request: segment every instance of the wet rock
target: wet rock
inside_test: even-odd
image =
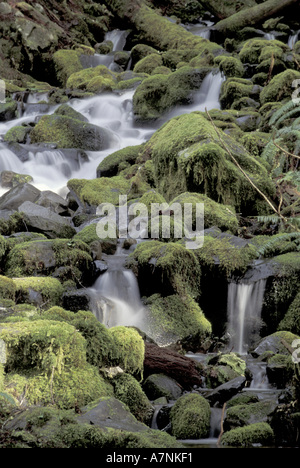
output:
[[[79,423],[85,423],[94,425],[103,428],[109,428],[123,430],[133,432],[147,431],[147,426],[137,421],[134,416],[130,413],[124,404],[115,398],[108,398],[101,400],[92,408],[82,408],[83,414],[77,418]]]
[[[71,225],[69,220],[59,215],[54,212],[49,208],[45,208],[29,201],[26,201],[19,206],[18,209],[19,212],[24,214],[24,220],[29,230],[40,232],[46,235],[47,237],[52,238],[62,237],[63,238],[69,238],[76,234],[75,229]]]
[[[207,400],[210,402],[211,406],[218,404],[218,406],[222,406],[226,402],[243,389],[246,383],[246,377],[240,376],[233,379],[226,383],[221,385],[213,390],[208,392],[206,396]]]
[[[162,374],[151,374],[145,381],[143,385],[143,389],[150,400],[154,400],[160,397],[166,397],[170,400],[175,400],[179,398],[182,394],[182,389],[175,380]]]
[[[41,191],[36,188],[30,184],[26,183],[13,188],[4,194],[0,199],[0,210],[17,210],[25,202],[30,202],[34,204],[40,195]]]

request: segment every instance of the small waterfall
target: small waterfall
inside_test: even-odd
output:
[[[199,36],[205,39],[209,40],[211,36],[211,28],[214,24],[213,22],[209,21],[203,21],[201,22],[196,24],[188,25],[185,27],[188,31],[196,36]]]
[[[115,30],[108,32],[105,36],[105,40],[110,41],[112,41],[113,45],[113,51],[123,51],[124,49],[129,31],[125,30],[123,30],[115,29]]]
[[[108,271],[98,278],[93,287],[89,289],[92,311],[99,321],[109,328],[116,326],[134,326],[143,330],[145,316],[144,311],[144,307],[141,301],[139,288],[136,278],[131,270],[127,270],[124,266],[127,255],[123,254],[120,247],[114,256],[107,258],[108,264]]]
[[[241,282],[240,283],[232,282],[229,284],[228,293],[228,331],[230,338],[230,349],[240,354],[246,354],[253,341],[258,338],[261,326],[261,312],[265,288],[266,280],[263,279],[256,282],[249,283]]]
[[[275,40],[275,35],[271,33],[267,33],[264,35],[264,39],[269,40]]]
[[[297,31],[297,32],[289,37],[288,41],[288,45],[290,49],[294,49],[293,48],[295,44],[298,40],[299,35],[300,31]]]
[[[8,171],[19,172],[22,164],[18,157],[3,144],[0,143],[0,172],[4,171]]]

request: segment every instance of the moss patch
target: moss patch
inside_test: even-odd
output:
[[[200,395],[196,394],[189,394],[179,398],[173,407],[172,407],[170,415],[172,424],[172,433],[176,438],[185,439],[200,439],[208,436],[210,421],[210,407],[208,401]]]

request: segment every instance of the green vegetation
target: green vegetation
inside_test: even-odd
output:
[[[208,401],[199,394],[188,394],[179,398],[171,410],[172,432],[176,438],[185,439],[199,439],[207,437],[210,423],[210,407]]]
[[[274,433],[272,429],[269,424],[264,422],[253,424],[231,430],[223,434],[221,441],[221,445],[229,447],[238,447],[245,448],[254,446],[255,444],[259,444],[264,447],[272,447],[274,444]]]

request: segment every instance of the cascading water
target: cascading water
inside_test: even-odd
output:
[[[108,269],[95,283],[88,291],[91,298],[91,305],[92,311],[101,323],[110,328],[116,326],[135,326],[144,331],[145,325],[145,316],[146,312],[140,298],[140,293],[137,280],[132,271],[125,268],[124,265],[127,255],[123,253],[121,248],[119,247],[115,255],[111,257],[107,258],[108,264]]]
[[[250,283],[240,282],[241,283],[232,282],[229,284],[228,293],[228,333],[230,337],[230,342],[229,346],[231,350],[240,354],[246,354],[253,341],[258,338],[261,325],[261,312],[265,288],[266,280],[262,279],[258,281]]]
[[[293,49],[293,48],[295,44],[298,40],[300,32],[300,31],[297,31],[297,32],[289,37],[288,42],[288,46],[291,48],[289,49]]]

